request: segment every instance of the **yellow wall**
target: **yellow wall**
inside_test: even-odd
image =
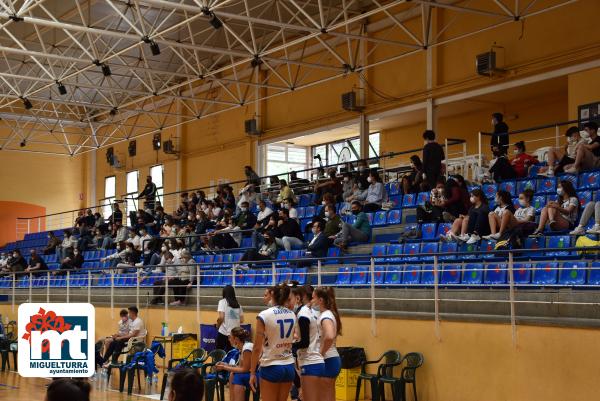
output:
[[[594,102],[600,101],[600,68],[597,68],[569,75],[568,82],[569,89],[568,100],[568,109],[569,119],[578,119],[578,106]]]
[[[433,321],[383,318],[377,319],[377,338],[370,333],[371,322],[369,318],[345,316],[343,320],[344,327],[343,334],[338,341],[339,346],[364,346],[369,359],[374,359],[387,349],[397,349],[403,354],[413,351],[422,352],[426,362],[417,374],[420,399],[432,401],[535,401],[592,400],[597,398],[599,387],[596,379],[600,374],[598,338],[598,330],[525,325],[517,327],[517,344],[513,347],[511,326],[506,324],[442,322],[440,328],[440,339],[436,338]],[[198,332],[195,311],[170,309],[168,319],[170,330],[182,325],[185,332]],[[119,308],[115,308],[113,319],[108,308],[98,307],[96,311],[97,337],[110,334],[116,326]],[[141,309],[141,317],[146,321],[150,337],[159,335],[164,312],[161,308]],[[208,311],[201,314],[201,323],[212,324],[216,319],[216,312]],[[3,316],[16,317],[8,305],[0,305],[0,312]],[[246,316],[248,322],[254,323],[255,314],[249,312]]]

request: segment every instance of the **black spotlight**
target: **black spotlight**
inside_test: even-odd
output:
[[[109,112],[109,113],[111,116],[115,116],[117,114],[118,110],[118,108],[117,107],[113,107]]]
[[[22,99],[25,109],[28,110],[33,108],[33,106],[29,99],[23,97],[20,99]]]
[[[22,140],[24,141],[21,141],[20,146],[21,147],[25,147],[26,145],[26,140]]]
[[[210,14],[209,22],[213,27],[216,30],[220,29],[223,25],[222,21],[212,12]]]
[[[160,55],[161,52],[159,47],[157,43],[153,41],[151,41],[150,46],[151,51],[154,56]]]
[[[103,64],[102,63],[101,68],[103,75],[107,77],[111,75],[112,73],[110,68],[109,65],[105,64]]]
[[[65,95],[67,94],[67,90],[65,86],[60,82],[58,81],[56,81],[57,87],[58,85],[58,90],[60,94],[61,95]]]

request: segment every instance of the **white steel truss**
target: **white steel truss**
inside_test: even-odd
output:
[[[500,26],[520,21],[577,1],[571,0],[207,0],[0,0],[0,127],[6,128],[0,136],[0,149],[67,155],[75,155],[210,116],[238,107],[316,85],[351,74],[361,74],[368,69]],[[432,10],[436,8],[443,9],[450,17],[441,29],[432,30]],[[460,17],[468,14],[478,17],[464,22]],[[419,29],[406,21],[420,19]]]

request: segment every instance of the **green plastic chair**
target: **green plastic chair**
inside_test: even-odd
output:
[[[201,370],[201,375],[204,381],[205,386],[205,401],[213,401],[215,389],[217,393],[217,401],[225,401],[224,390],[228,380],[228,375],[225,379],[223,375],[219,375],[216,369],[216,364],[224,359],[226,355],[226,351],[217,349],[209,353],[207,360],[211,362],[204,363],[199,367]]]
[[[190,368],[195,367],[192,365],[196,365],[204,363],[208,358],[206,350],[200,348],[196,348],[189,353],[186,357],[182,358],[177,358],[169,360],[168,365],[167,372],[163,376],[162,380],[160,400],[163,400],[167,381],[169,373],[174,372],[174,365],[177,366],[178,365],[185,368]]]
[[[387,383],[391,384],[392,386],[393,401],[406,401],[406,384],[412,384],[413,390],[414,401],[418,401],[416,386],[416,369],[423,365],[424,359],[423,355],[421,353],[413,352],[405,355],[401,362],[402,369],[400,377],[396,378],[392,377],[382,377],[380,381],[383,395],[383,385]],[[381,398],[385,401],[384,397]]]
[[[364,380],[370,382],[372,394],[372,401],[379,401],[380,391],[379,384],[379,379],[382,377],[391,377],[393,373],[393,368],[401,363],[402,358],[400,352],[393,350],[387,350],[378,360],[362,362],[361,367],[361,372],[357,378],[356,397],[356,401],[358,401],[360,396],[361,382]],[[371,374],[366,372],[366,366],[372,364],[379,364],[376,374]],[[379,362],[384,361],[383,364]]]

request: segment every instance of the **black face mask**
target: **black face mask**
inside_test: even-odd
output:
[[[352,214],[354,215],[358,215],[360,212],[360,210],[352,210]]]

